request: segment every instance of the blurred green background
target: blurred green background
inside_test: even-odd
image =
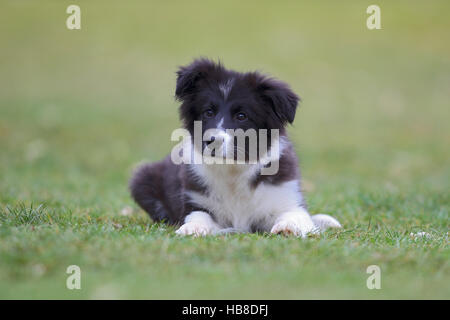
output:
[[[450,40],[450,1],[375,1],[380,7],[382,30],[368,30],[366,8],[374,2],[360,1],[226,1],[47,1],[3,0],[0,6],[0,298],[19,298],[322,298],[449,298],[448,232],[450,176]],[[144,160],[158,160],[171,151],[170,133],[179,126],[177,103],[174,99],[175,69],[200,56],[221,60],[227,67],[241,71],[260,70],[287,81],[303,100],[290,134],[300,156],[306,196],[312,213],[330,213],[343,223],[345,230],[305,241],[257,235],[247,235],[207,239],[179,239],[163,226],[153,226],[128,198],[127,181],[136,164]],[[380,264],[388,277],[382,290],[367,290],[365,268],[370,264]],[[78,263],[87,279],[81,291],[65,289],[65,267]],[[81,30],[66,29],[66,7],[72,3],[81,6]],[[412,239],[409,233],[426,230],[432,239]]]

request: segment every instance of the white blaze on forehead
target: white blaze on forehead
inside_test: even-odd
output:
[[[230,92],[234,83],[234,79],[232,77],[230,80],[229,78],[226,82],[219,84],[219,88],[222,93],[225,100],[227,99]]]
[[[224,118],[221,118],[221,119],[217,125],[217,129],[223,129],[223,126]]]

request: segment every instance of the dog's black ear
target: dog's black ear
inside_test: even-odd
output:
[[[175,93],[175,97],[180,100],[184,100],[188,96],[195,93],[199,80],[206,77],[208,74],[210,72],[217,68],[220,68],[220,64],[217,64],[211,60],[204,58],[194,60],[190,65],[180,67],[177,73],[176,89]]]
[[[262,98],[270,104],[274,112],[277,116],[282,122],[284,124],[287,122],[292,123],[294,120],[298,103],[300,99],[290,88],[287,84],[281,81],[271,78],[260,76],[260,80],[257,89]]]

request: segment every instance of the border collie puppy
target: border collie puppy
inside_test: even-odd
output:
[[[147,212],[154,221],[162,221],[178,226],[176,233],[180,235],[205,235],[229,232],[267,232],[305,237],[310,233],[315,233],[330,227],[341,227],[338,221],[330,216],[322,214],[310,216],[301,192],[298,162],[294,149],[286,134],[285,125],[293,123],[299,98],[287,84],[256,72],[241,73],[226,69],[220,64],[207,59],[198,59],[189,65],[178,69],[175,96],[181,102],[180,115],[184,128],[194,137],[196,123],[200,124],[203,138],[210,129],[216,130],[206,141],[196,145],[191,139],[191,152],[205,157],[205,151],[210,150],[208,157],[217,159],[225,156],[224,150],[233,150],[233,161],[239,152],[248,155],[248,145],[243,148],[236,147],[236,139],[229,132],[237,129],[267,132],[269,136],[267,152],[258,152],[257,160],[250,162],[246,155],[244,162],[187,163],[175,164],[170,156],[159,162],[143,165],[136,170],[130,182],[131,194],[137,204]],[[264,170],[275,164],[277,170],[270,174],[264,174]],[[272,141],[270,132],[278,132],[278,139]],[[219,147],[210,151],[212,143]],[[257,136],[258,146],[261,138]]]

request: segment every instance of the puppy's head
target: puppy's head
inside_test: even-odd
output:
[[[210,140],[214,140],[219,136],[225,142],[230,143],[227,129],[246,131],[250,129],[258,130],[263,129],[279,129],[282,135],[285,124],[293,122],[299,98],[285,83],[263,75],[257,72],[241,73],[226,69],[220,64],[207,59],[199,59],[186,66],[180,67],[177,73],[177,79],[175,97],[182,102],[180,109],[180,115],[185,127],[193,136],[194,126],[194,121],[202,121],[202,135],[210,129],[216,129]],[[203,144],[203,148],[208,147],[208,142]]]

